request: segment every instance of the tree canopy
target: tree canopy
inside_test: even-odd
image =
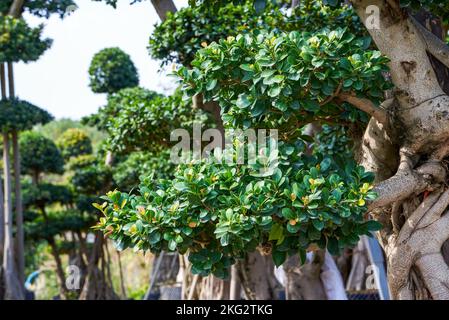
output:
[[[118,91],[121,89],[133,87],[137,86],[139,82],[138,72],[131,59],[130,56],[118,48],[106,48],[95,54],[89,67],[90,85],[93,92],[98,93],[108,93],[110,94]]]

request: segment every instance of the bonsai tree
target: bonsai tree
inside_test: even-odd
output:
[[[90,139],[84,131],[80,129],[68,129],[58,138],[57,143],[61,151],[62,155],[64,159],[68,160],[73,157],[77,157],[83,155],[87,155],[92,153],[92,144]]]
[[[40,177],[42,173],[47,173],[62,174],[64,171],[64,161],[60,151],[54,142],[38,133],[33,131],[29,131],[22,134],[19,140],[19,144],[21,151],[21,163],[22,173],[31,176],[34,185],[38,185],[40,181]]]
[[[124,88],[134,87],[138,85],[139,81],[137,70],[130,58],[130,56],[118,48],[106,48],[95,54],[89,68],[90,86],[93,92],[98,93],[106,93],[110,94],[118,91]]]
[[[289,255],[298,254],[303,260],[305,252],[320,247],[336,253],[347,245],[355,245],[360,235],[376,231],[387,256],[389,282],[393,299],[448,299],[447,271],[445,245],[449,223],[446,211],[449,197],[445,185],[446,168],[441,164],[447,155],[447,119],[441,116],[449,101],[441,83],[445,82],[434,61],[449,67],[447,45],[425,28],[426,23],[413,17],[419,5],[446,21],[449,14],[434,1],[407,2],[354,0],[342,7],[353,22],[353,27],[342,29],[331,13],[340,1],[302,2],[295,12],[300,23],[309,22],[317,8],[331,19],[311,24],[305,23],[299,31],[265,29],[261,32],[250,32],[209,43],[196,53],[191,65],[179,69],[178,74],[183,81],[186,98],[202,95],[204,102],[213,101],[220,106],[224,126],[235,128],[271,128],[280,130],[279,165],[270,176],[261,177],[254,174],[264,163],[241,165],[203,162],[195,165],[181,165],[172,181],[143,179],[139,196],[112,191],[108,195],[109,206],[100,208],[105,216],[98,226],[122,246],[151,251],[169,250],[189,253],[193,272],[225,277],[228,266],[258,247],[270,251],[276,265],[282,264]],[[352,133],[348,136],[353,144],[353,160],[338,161],[324,149],[311,152],[304,146],[303,127],[312,122],[344,127]],[[216,9],[223,1],[193,1],[212,10]],[[379,9],[377,16],[367,13],[372,4]],[[358,27],[366,25],[369,36]],[[119,215],[123,221],[112,220]]]

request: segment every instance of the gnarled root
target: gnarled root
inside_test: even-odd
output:
[[[394,299],[414,299],[425,296],[427,291],[432,299],[449,299],[449,266],[445,263],[441,250],[442,245],[449,237],[449,215],[446,210],[449,204],[449,189],[440,188],[430,194],[406,220],[399,232],[391,235],[385,248],[388,265],[388,275],[391,294]]]

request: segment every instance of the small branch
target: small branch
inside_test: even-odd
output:
[[[368,100],[368,99],[356,97],[355,95],[351,94],[344,93],[340,93],[338,96],[341,100],[347,102],[351,104],[355,107],[369,114],[386,127],[389,125],[388,116],[386,111],[380,108],[375,106],[372,101]],[[389,100],[384,102],[390,102]]]
[[[161,21],[165,21],[169,12],[174,13],[178,10],[172,0],[151,0],[152,4],[161,20]]]
[[[435,35],[423,26],[414,18],[410,16],[410,19],[413,24],[419,31],[426,46],[427,51],[431,54],[447,67],[449,68],[449,46]]]
[[[342,88],[343,82],[340,82],[337,88],[334,93],[322,102],[321,101],[320,106],[322,106],[328,103],[338,96],[339,95]]]

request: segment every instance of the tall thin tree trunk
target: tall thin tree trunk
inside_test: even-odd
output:
[[[14,77],[13,64],[12,62],[8,62],[7,64],[8,70],[8,75],[9,91],[9,95],[10,99],[13,99],[15,96],[15,90]]]
[[[1,95],[1,99],[3,100],[7,98],[6,85],[6,80],[5,65],[4,63],[0,63],[0,79]]]
[[[23,208],[21,190],[20,149],[19,151],[18,134],[16,130],[12,134],[13,153],[14,163],[14,170],[15,190],[16,212],[16,225],[15,248],[15,252],[17,264],[18,277],[22,285],[25,281],[25,268],[24,245],[23,215]]]
[[[121,255],[120,251],[116,250],[117,257],[119,270],[120,283],[122,298],[125,299],[127,298],[123,271],[121,259]]]
[[[4,219],[5,233],[4,248],[3,265],[6,289],[5,294],[6,299],[24,299],[24,293],[22,289],[22,285],[19,281],[15,264],[13,233],[13,221],[11,182],[10,153],[10,138],[7,133],[3,133],[3,154],[4,176],[5,181],[4,184]]]
[[[60,286],[60,292],[62,300],[67,298],[68,291],[66,287],[66,278],[61,258],[55,241],[54,237],[49,237],[47,240],[52,250],[52,254],[56,264],[56,272],[59,280]]]

